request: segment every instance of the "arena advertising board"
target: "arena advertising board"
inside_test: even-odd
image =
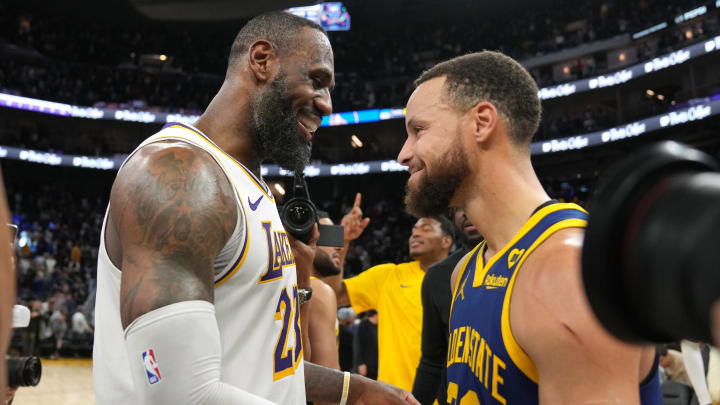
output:
[[[623,125],[599,131],[551,140],[534,142],[531,146],[531,154],[536,155],[577,150],[639,136],[660,130],[684,124],[703,120],[711,116],[720,114],[720,99],[714,100],[705,99],[691,106]],[[37,151],[7,146],[0,146],[0,158],[20,160],[49,165],[108,170],[118,170],[128,155],[121,154],[107,157],[96,157]],[[305,168],[306,177],[317,177],[359,175],[377,173],[386,173],[406,171],[406,167],[393,160],[334,164],[312,163]],[[292,177],[292,172],[273,165],[266,165],[261,168],[263,177]]]

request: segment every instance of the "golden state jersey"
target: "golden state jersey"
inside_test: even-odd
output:
[[[511,330],[509,311],[510,299],[517,274],[527,258],[541,243],[558,230],[569,228],[586,228],[588,213],[576,204],[555,203],[542,207],[536,211],[511,241],[486,264],[483,261],[483,253],[486,248],[484,241],[473,250],[463,266],[455,291],[451,310],[449,348],[447,358],[447,403],[455,405],[490,405],[494,404],[529,405],[538,404],[538,372],[533,362],[516,341]],[[653,372],[640,388],[643,405],[662,404],[657,372]]]
[[[209,138],[193,127],[181,124],[168,124],[159,132],[142,143],[137,150],[148,144],[163,141],[177,141],[189,143],[209,153],[223,170],[235,191],[239,219],[235,231],[228,242],[215,259],[215,311],[221,337],[222,358],[221,381],[280,404],[305,404],[303,353],[295,261],[272,194],[266,184],[241,164],[218,148]],[[119,298],[121,272],[110,261],[102,239],[98,262],[98,285],[96,305],[96,328],[94,352],[94,381],[97,403],[101,405],[137,403],[132,399],[134,390],[124,347],[124,336],[121,324]]]

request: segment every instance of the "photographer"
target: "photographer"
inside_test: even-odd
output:
[[[5,225],[9,223],[9,215],[6,197],[2,180],[2,174],[0,171],[0,224],[3,224],[3,231],[0,231],[0,350],[5,353],[9,344],[12,319],[12,310],[14,302],[15,292],[15,275],[12,257],[12,241]],[[0,398],[6,398],[6,404],[11,404],[15,389],[7,392],[7,372],[4,360],[0,364]]]

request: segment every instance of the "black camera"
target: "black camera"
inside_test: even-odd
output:
[[[8,376],[8,385],[11,387],[22,387],[37,386],[40,382],[42,371],[42,366],[39,358],[35,357],[10,357],[6,357],[6,361]]]
[[[582,254],[583,279],[590,304],[601,323],[615,336],[629,342],[665,342],[689,339],[712,342],[710,311],[712,306],[720,297],[720,175],[718,162],[704,153],[679,143],[666,141],[644,149],[616,165],[603,180],[589,202],[588,207],[590,214]]]
[[[294,177],[293,192],[293,197],[283,205],[280,211],[280,217],[286,231],[294,237],[302,242],[307,243],[311,235],[313,227],[319,221],[317,209],[310,199],[308,188],[303,175],[296,172]],[[319,238],[317,244],[321,246],[344,247],[344,230],[342,226],[328,225],[318,224]]]

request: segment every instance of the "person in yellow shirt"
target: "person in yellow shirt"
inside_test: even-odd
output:
[[[421,354],[422,309],[421,288],[426,269],[431,265],[447,257],[453,242],[453,228],[449,220],[442,217],[427,217],[419,219],[413,228],[409,241],[409,252],[414,261],[405,263],[377,265],[366,270],[357,276],[342,281],[337,290],[338,306],[350,305],[357,314],[374,308],[378,313],[378,380],[409,390],[412,389],[415,374]],[[362,218],[361,212],[357,220]]]

